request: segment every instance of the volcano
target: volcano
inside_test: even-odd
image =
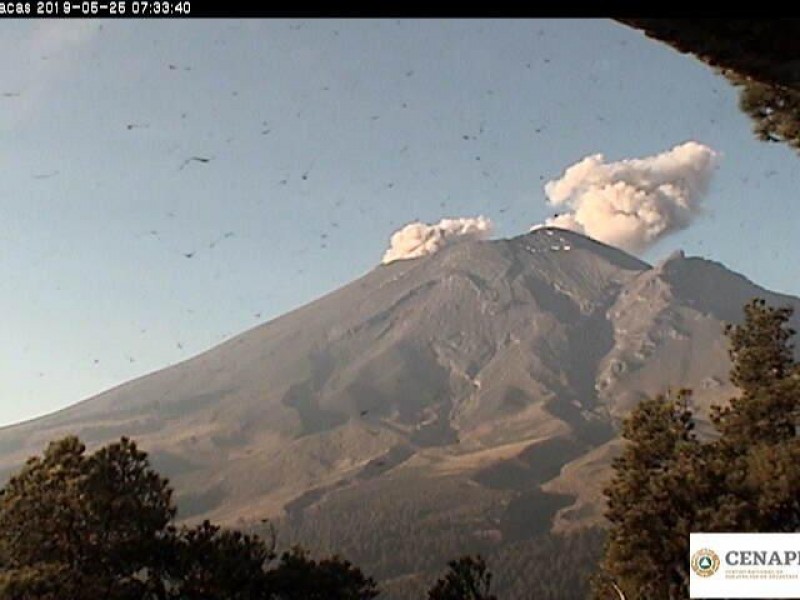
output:
[[[52,439],[76,433],[91,447],[128,436],[136,440],[176,489],[180,518],[191,521],[206,518],[237,527],[272,519],[281,535],[319,550],[341,552],[378,576],[402,580],[473,549],[489,555],[549,532],[568,533],[602,522],[602,489],[619,446],[619,422],[641,399],[681,387],[694,389],[694,406],[700,415],[732,395],[724,323],[741,321],[743,305],[754,297],[799,309],[800,299],[767,291],[716,262],[676,253],[654,267],[615,248],[563,229],[543,228],[512,239],[455,243],[432,255],[378,266],[361,278],[305,306],[244,333],[185,362],[135,380],[56,413],[0,430],[0,472],[4,479]]]

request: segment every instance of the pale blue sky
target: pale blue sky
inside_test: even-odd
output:
[[[601,151],[611,160],[656,154],[692,138],[723,154],[707,200],[708,214],[687,230],[665,239],[643,257],[653,262],[677,248],[721,262],[769,288],[799,295],[797,191],[800,187],[800,159],[783,146],[755,142],[747,119],[738,111],[736,91],[704,65],[609,20],[156,21],[3,21],[0,25],[0,282],[0,307],[7,323],[0,344],[0,425],[58,409],[130,379],[178,362],[352,280],[378,264],[392,232],[407,221],[482,214],[496,221],[496,236],[515,236],[553,213],[544,201],[543,184],[586,155]],[[208,162],[181,164],[192,155],[212,159]]]

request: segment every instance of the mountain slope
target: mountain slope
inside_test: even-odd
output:
[[[7,473],[54,438],[73,432],[95,445],[129,434],[151,453],[155,465],[173,479],[183,517],[247,523],[268,517],[278,520],[279,530],[318,548],[346,549],[367,565],[376,552],[396,558],[378,576],[399,578],[426,568],[418,549],[431,546],[425,560],[438,561],[474,548],[489,553],[552,529],[570,530],[599,520],[600,490],[616,447],[615,426],[638,400],[671,387],[693,387],[700,410],[731,395],[723,322],[739,320],[742,305],[754,296],[800,308],[798,299],[767,292],[717,263],[676,254],[654,268],[618,250],[565,230],[542,229],[510,240],[459,243],[426,258],[391,263],[310,304],[252,330],[186,362],[126,384],[47,417],[0,430],[0,468]],[[381,534],[389,527],[405,533],[394,537]]]

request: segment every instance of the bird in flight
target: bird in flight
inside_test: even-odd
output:
[[[193,156],[186,159],[180,166],[177,170],[181,170],[191,162],[208,163],[212,160],[213,157],[207,157]]]
[[[230,231],[231,232],[227,232],[222,236],[213,241],[209,244],[209,248],[212,249],[220,242],[226,239],[228,239],[234,236],[234,232]]]
[[[5,92],[1,95],[6,98],[12,98],[19,97],[21,94],[18,92]]]

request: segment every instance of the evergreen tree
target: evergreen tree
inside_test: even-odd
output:
[[[641,403],[625,421],[623,435],[629,443],[614,464],[614,477],[605,492],[608,502],[607,516],[611,524],[605,556],[595,588],[596,598],[618,598],[622,592],[628,600],[688,598],[688,548],[690,531],[773,532],[800,530],[800,440],[797,435],[797,418],[800,405],[800,369],[794,359],[790,341],[794,331],[788,326],[791,309],[770,307],[758,299],[746,305],[744,324],[726,328],[733,366],[730,379],[741,391],[726,407],[714,407],[711,416],[719,437],[702,443],[693,436],[689,392],[681,391],[675,403],[662,398]]]
[[[349,562],[336,557],[314,562],[299,548],[283,555],[279,564],[269,569],[275,554],[272,546],[257,536],[221,528],[206,521],[194,527],[176,527],[172,522],[176,512],[169,483],[150,467],[146,454],[126,437],[87,456],[84,445],[75,437],[68,437],[49,445],[42,456],[29,459],[23,469],[0,491],[0,599],[13,600],[215,600],[222,598],[233,600],[369,600],[379,593],[374,581]]]
[[[492,575],[489,571],[484,560],[479,556],[474,557],[466,556],[448,563],[449,570],[444,577],[440,578],[428,592],[428,600],[497,600],[496,596],[490,594]]]
[[[663,397],[642,402],[624,424],[623,437],[629,442],[621,456],[614,461],[615,476],[605,492],[608,500],[607,517],[611,525],[604,565],[629,598],[668,598],[665,592],[673,588],[681,589],[689,584],[683,545],[674,543],[686,535],[691,524],[694,501],[692,490],[684,484],[691,476],[692,466],[701,449],[692,431],[693,425],[688,407],[689,394],[684,389],[673,401]]]
[[[167,482],[149,468],[145,455],[136,449],[135,444],[125,438],[91,456],[86,456],[84,445],[74,436],[49,444],[43,456],[30,459],[21,472],[10,480],[0,495],[0,591],[4,598],[55,597],[80,599],[115,598],[143,598],[154,580],[159,580],[164,567],[165,554],[163,544],[169,534],[165,528],[175,512]]]
[[[310,559],[307,553],[296,546],[289,552],[284,552],[277,567],[267,573],[267,584],[275,600],[369,600],[378,596],[378,590],[375,581],[365,576],[359,569],[347,561],[335,556],[318,562]]]
[[[745,306],[745,323],[740,326],[728,326],[725,331],[730,341],[730,354],[733,366],[731,372],[731,382],[741,390],[741,394],[731,400],[725,408],[713,407],[712,420],[722,435],[726,444],[741,445],[750,445],[757,442],[774,443],[788,440],[796,437],[797,410],[798,406],[796,373],[798,368],[794,361],[794,354],[791,339],[796,332],[787,325],[792,313],[790,308],[770,308],[761,300],[755,300]]]
[[[800,151],[800,91],[764,83],[739,76],[728,75],[728,79],[740,88],[739,108],[753,120],[753,130],[757,138],[763,141],[785,143],[796,150]]]
[[[249,600],[269,597],[265,567],[275,556],[271,545],[267,545],[260,537],[244,534],[239,531],[222,529],[206,520],[195,527],[182,529],[176,539],[170,582],[170,597],[182,600],[214,600],[220,598],[231,600]]]

